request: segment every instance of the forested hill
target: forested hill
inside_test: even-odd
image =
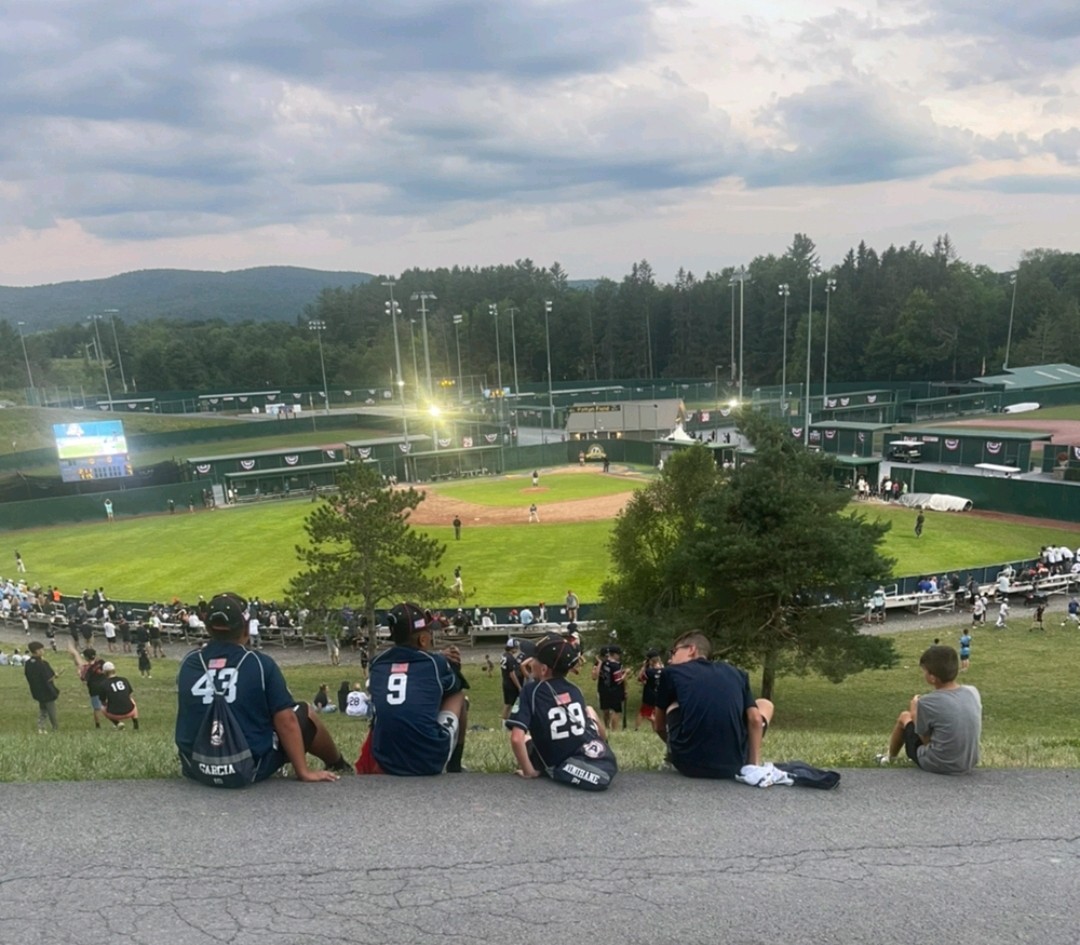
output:
[[[288,266],[272,266],[225,272],[159,269],[131,272],[97,280],[75,281],[26,288],[0,287],[0,319],[25,322],[29,331],[37,331],[84,320],[91,314],[115,308],[125,322],[164,318],[183,320],[219,319],[227,322],[248,321],[294,321],[323,289],[354,286],[368,282],[374,277],[369,273],[324,271]]]

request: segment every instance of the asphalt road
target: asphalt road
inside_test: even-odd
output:
[[[0,942],[21,945],[87,945],[94,942],[158,945],[257,945],[453,943],[636,945],[773,945],[777,943],[973,943],[1076,942],[1079,935],[1080,773],[1073,771],[984,771],[954,779],[905,769],[848,771],[836,791],[697,782],[661,773],[621,775],[607,795],[588,795],[548,783],[527,783],[510,776],[468,775],[435,779],[350,778],[328,786],[275,780],[242,792],[215,791],[182,781],[6,784],[0,788]]]

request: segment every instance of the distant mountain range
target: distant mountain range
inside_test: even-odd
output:
[[[302,314],[305,306],[314,302],[320,290],[370,282],[374,275],[368,273],[324,271],[288,266],[271,266],[228,272],[195,271],[163,269],[136,271],[97,280],[75,281],[32,287],[0,287],[0,317],[13,325],[22,320],[30,332],[78,322],[97,312],[113,309],[127,322],[163,317],[184,320],[220,319],[227,322],[293,320]]]

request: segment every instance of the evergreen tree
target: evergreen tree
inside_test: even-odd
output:
[[[319,503],[306,518],[304,528],[309,544],[295,547],[297,556],[305,568],[290,580],[289,597],[313,611],[324,613],[345,605],[360,606],[367,619],[370,656],[375,656],[375,608],[409,599],[429,606],[449,599],[449,589],[442,578],[432,576],[446,551],[443,543],[414,531],[407,521],[410,513],[424,500],[424,494],[412,488],[395,489],[384,486],[376,470],[356,462],[338,476],[339,493]]]

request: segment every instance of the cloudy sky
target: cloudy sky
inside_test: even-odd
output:
[[[633,261],[646,258],[665,282],[683,265],[698,274],[785,249],[796,231],[809,233],[829,266],[861,239],[878,248],[950,234],[962,258],[1005,270],[1028,248],[1080,249],[1080,7],[1075,0],[854,0],[840,7],[826,0],[378,0],[3,0],[0,9],[0,285],[28,285],[149,268],[232,269],[274,264],[398,273],[405,267],[559,261],[573,278],[625,275]]]

